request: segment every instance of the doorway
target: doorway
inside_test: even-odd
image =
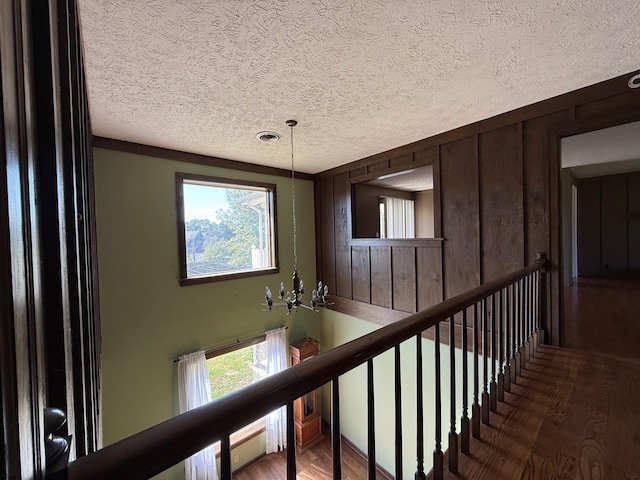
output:
[[[572,136],[561,138],[562,256],[564,346],[597,353],[640,360],[640,323],[636,310],[640,300],[640,141],[640,121]]]

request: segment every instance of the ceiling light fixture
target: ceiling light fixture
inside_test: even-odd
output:
[[[317,312],[317,306],[327,306],[328,292],[328,287],[322,281],[318,282],[317,288],[312,291],[310,304],[306,305],[301,301],[304,293],[304,283],[298,274],[297,265],[297,236],[296,213],[294,154],[293,129],[297,124],[297,120],[287,120],[286,125],[290,128],[291,150],[291,177],[292,199],[293,241],[293,257],[294,265],[292,281],[292,291],[285,291],[285,287],[284,282],[281,282],[278,297],[283,303],[275,304],[269,287],[265,286],[265,301],[269,312],[274,307],[287,306],[287,316],[295,308],[296,311],[301,306]],[[271,132],[261,132],[264,133],[273,133]]]

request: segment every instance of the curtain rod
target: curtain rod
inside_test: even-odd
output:
[[[236,343],[231,343],[218,347],[204,351],[205,356],[211,355],[215,353],[218,353],[231,348],[236,349],[240,345],[246,344],[248,346],[257,343],[264,338],[267,332],[263,333],[265,334],[255,336],[240,341],[238,337],[236,337]],[[288,326],[281,326],[271,330],[276,330],[279,328],[288,329]],[[179,358],[175,358],[172,363],[177,363],[179,360]]]

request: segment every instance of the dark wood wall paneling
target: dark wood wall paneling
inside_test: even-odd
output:
[[[628,267],[630,271],[640,272],[640,174],[637,174],[628,176],[628,242],[629,246],[628,253]]]
[[[0,239],[2,264],[0,282],[1,334],[0,349],[1,390],[3,478],[41,478],[46,468],[44,445],[43,411],[45,406],[61,408],[67,415],[67,424],[55,434],[72,436],[71,457],[79,457],[97,449],[99,440],[100,355],[93,185],[89,120],[76,1],[37,2],[12,0],[1,4],[2,119],[2,166],[6,174],[0,183],[1,206]]]
[[[317,227],[316,234],[316,258],[318,277],[322,279],[331,288],[335,288],[336,282],[336,262],[334,221],[333,190],[333,178],[329,177],[319,181],[315,186],[314,190],[316,223]],[[335,293],[335,289],[331,293]]]
[[[391,263],[392,275],[392,284],[393,308],[405,312],[412,313],[416,311],[416,289],[416,251],[415,247],[405,246],[394,246],[392,249]]]
[[[600,246],[601,192],[599,179],[585,179],[579,182],[578,229],[579,246],[578,251],[578,255],[579,275],[588,276],[599,276],[601,264],[602,264]]]
[[[428,307],[443,301],[442,260],[442,251],[441,244],[422,247],[417,247],[415,252],[416,258],[416,283],[417,305],[417,311],[421,311]]]
[[[368,292],[372,304],[409,311],[413,303],[420,309],[438,296],[448,298],[535,261],[536,253],[546,253],[550,261],[544,295],[548,301],[543,320],[548,342],[558,345],[562,344],[560,278],[561,268],[560,181],[560,138],[640,119],[640,90],[632,90],[627,85],[628,79],[637,72],[625,75],[385,152],[318,174],[315,182],[318,189],[330,179],[340,183],[350,179],[373,177],[381,172],[412,168],[419,159],[430,158],[434,168],[434,181],[438,183],[439,195],[434,196],[436,215],[436,236],[443,236],[441,275],[425,280],[422,252],[409,249],[393,251],[393,247],[372,247],[369,251],[371,285],[367,291],[365,274],[357,274],[357,295],[341,287],[337,294],[345,298],[366,300]],[[343,213],[342,206],[350,204],[349,189],[333,189],[336,241],[340,232],[340,244],[335,246],[336,263],[353,259],[345,253],[344,245],[350,240],[344,236],[350,227],[349,212]],[[412,303],[407,293],[395,293],[395,283],[412,282],[407,266],[417,265],[413,295],[416,300]],[[322,243],[322,258],[318,263],[318,272],[332,271],[331,256]],[[629,223],[628,237],[640,235],[640,220]],[[321,230],[334,230],[320,217]],[[630,257],[629,262],[640,262],[640,258]],[[360,244],[358,256],[364,255]],[[388,271],[385,266],[390,261],[392,265]],[[428,302],[424,294],[433,295]]]
[[[333,177],[333,189],[334,227],[335,257],[335,264],[336,280],[335,287],[337,296],[348,298],[352,298],[351,271],[351,255],[349,243],[351,236],[351,217],[350,194],[350,185],[347,174],[341,174]]]
[[[572,112],[567,110],[531,119],[523,122],[523,165],[525,196],[525,231],[525,263],[529,264],[535,261],[537,253],[544,252],[551,258],[550,214],[550,144],[550,130],[554,125],[567,123],[573,119]],[[551,291],[551,282],[546,282],[545,298],[552,298]],[[547,308],[545,312],[546,318],[551,318],[551,308],[552,302],[546,302]]]
[[[443,239],[444,298],[449,298],[480,285],[479,205],[477,142],[477,136],[470,136],[457,141],[445,144],[440,147],[441,218]]]
[[[522,138],[520,124],[515,124],[486,132],[479,135],[480,214],[482,283],[493,280],[524,267],[524,237],[523,179],[522,158]]]
[[[579,275],[597,277],[604,276],[637,277],[640,273],[640,191],[640,173],[633,173],[581,179],[578,184],[578,255]]]
[[[442,266],[441,241],[437,239],[388,239],[354,239],[349,242],[351,256],[352,300],[371,304],[409,313],[413,313],[442,301]]]
[[[611,176],[602,178],[602,186],[601,193],[602,209],[601,214],[602,224],[601,235],[602,265],[604,273],[611,272],[621,272],[626,271],[627,263],[627,241],[628,237],[627,220],[627,177]]]
[[[392,308],[392,281],[391,256],[391,247],[387,246],[374,247],[370,247],[371,265],[371,304],[389,308]]]

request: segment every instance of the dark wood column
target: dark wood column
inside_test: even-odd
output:
[[[45,473],[43,409],[52,406],[65,410],[69,419],[64,434],[74,435],[72,457],[84,455],[98,448],[99,392],[99,335],[93,185],[89,119],[77,11],[75,0],[36,2],[29,0],[10,0],[0,5],[0,70],[2,106],[0,200],[0,426],[4,441],[0,450],[3,460],[3,478],[42,478]]]

